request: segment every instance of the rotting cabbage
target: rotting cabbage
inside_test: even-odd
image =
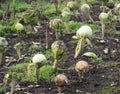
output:
[[[60,41],[55,41],[51,46],[51,48],[53,55],[54,58],[53,69],[57,69],[58,62],[62,60],[66,55],[66,47],[64,43],[65,42],[58,40]]]
[[[75,37],[79,40],[78,41],[75,51],[74,59],[75,58],[77,58],[80,53],[82,45],[84,42],[85,41],[89,44],[91,45],[91,43],[89,39],[92,35],[92,31],[91,27],[90,27],[86,25],[84,26],[82,26],[77,30],[76,35]]]

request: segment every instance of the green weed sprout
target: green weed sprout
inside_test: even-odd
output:
[[[18,44],[17,42],[14,46],[15,51],[16,50],[18,57],[20,60],[22,58],[21,54],[21,50],[22,46],[20,42]]]
[[[100,5],[100,9],[102,10],[102,12],[108,11],[106,10],[110,10],[109,9],[107,6],[103,5],[101,7]]]
[[[0,37],[0,64],[1,66],[3,54],[5,51],[8,45],[8,43],[6,39],[2,37]]]
[[[58,62],[62,60],[66,55],[66,47],[64,43],[65,42],[58,40],[60,41],[54,41],[56,42],[52,43],[51,48],[53,55],[54,58],[53,69],[56,70],[58,65]]]
[[[66,7],[69,8],[70,12],[71,10],[71,14],[75,16],[76,18],[78,13],[77,7],[78,9],[77,1],[70,1],[68,2]]]
[[[14,29],[20,37],[22,34],[23,29],[24,31],[24,26],[20,23],[18,22],[13,25],[13,29]]]
[[[84,3],[81,7],[81,11],[84,15],[88,15],[89,19],[94,23],[94,21],[90,14],[90,6],[89,5],[85,3],[85,5]]]
[[[57,14],[59,11],[59,5],[61,4],[61,0],[51,0],[54,5],[54,6]]]
[[[63,74],[60,74],[56,76],[54,81],[56,85],[58,88],[58,94],[62,94],[62,86],[63,88],[66,84],[67,86],[69,82],[67,76]]]
[[[75,66],[75,70],[78,74],[80,81],[81,79],[82,78],[83,78],[85,73],[88,72],[89,68],[89,64],[85,61],[78,61]]]
[[[102,41],[104,38],[105,26],[105,24],[108,18],[108,14],[103,12],[101,14],[100,12],[99,18],[101,23],[102,29]]]
[[[28,64],[27,71],[27,75],[30,76],[31,74],[31,67],[36,65],[33,63],[30,64]]]
[[[43,65],[40,69],[40,75],[41,79],[47,81],[47,82],[51,82],[54,81],[55,76],[59,73],[56,71],[54,71],[53,67],[50,65]]]
[[[63,24],[61,19],[52,19],[51,21],[50,19],[49,26],[49,27],[53,29],[55,32],[56,36],[56,40],[60,39],[59,38],[59,33],[61,28],[62,30]]]
[[[67,4],[67,6],[71,11],[75,8],[76,4],[76,2],[74,1],[69,1]]]
[[[108,18],[109,28],[110,26],[109,31],[109,32],[113,32],[111,31],[115,30],[115,26],[117,22],[117,16],[112,13],[112,10],[108,11],[107,15],[108,13]]]
[[[77,30],[75,38],[76,37],[78,40],[77,46],[76,46],[74,58],[77,58],[80,53],[82,45],[84,42],[85,41],[92,46],[91,41],[90,43],[89,37],[93,36],[92,35],[92,29],[88,26],[86,25],[81,27]]]
[[[68,28],[69,21],[71,14],[71,12],[69,8],[65,7],[62,11],[61,15],[64,22],[65,27],[67,32],[69,32],[69,26]]]
[[[3,83],[6,85],[9,81],[10,83],[10,85],[11,89],[10,94],[13,94],[14,93],[14,89],[16,84],[16,79],[18,79],[17,73],[15,72],[9,72],[11,73],[7,73],[4,78],[3,81]]]
[[[36,54],[32,59],[32,61],[35,65],[36,69],[35,72],[37,81],[38,83],[39,77],[39,69],[42,65],[42,63],[43,63],[47,60],[45,56],[42,54]]]
[[[106,12],[104,11],[108,9],[108,8],[109,7],[105,6],[105,3],[110,1],[108,0],[100,0],[102,1],[102,5],[100,7],[102,10],[102,12]]]

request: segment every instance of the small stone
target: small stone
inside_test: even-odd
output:
[[[20,85],[18,84],[14,87],[19,88],[20,88]]]
[[[113,71],[112,67],[110,70]]]
[[[116,42],[119,42],[120,40],[119,39],[115,39]]]
[[[2,84],[4,83],[0,83],[0,86],[4,85]]]
[[[102,43],[105,43],[105,40],[101,40],[98,42]]]
[[[25,92],[23,93],[26,94],[31,94],[33,93]]]
[[[11,62],[13,59],[13,57],[6,56],[5,59],[6,57],[5,62]]]
[[[13,61],[18,61],[15,59],[13,59]]]
[[[112,82],[110,86],[113,86],[118,85],[114,82]]]
[[[83,92],[81,91],[77,89],[76,88],[76,93],[78,93]]]
[[[35,32],[38,32],[38,29],[35,27],[33,28]]]
[[[113,53],[114,53],[118,52],[115,50],[110,51]]]
[[[72,36],[72,39],[78,39],[77,36]]]
[[[108,54],[109,50],[110,49],[106,48],[102,51],[106,54]]]
[[[53,35],[53,33],[51,32],[48,34]]]
[[[6,92],[5,94],[10,94],[10,92]]]
[[[17,88],[14,90],[19,91],[21,90],[21,88]]]
[[[105,76],[106,75],[102,75],[103,79]]]
[[[36,87],[39,87],[41,85],[36,85]]]
[[[7,59],[11,58],[9,56],[5,56],[6,60]]]
[[[34,87],[34,85],[30,85],[27,87]]]

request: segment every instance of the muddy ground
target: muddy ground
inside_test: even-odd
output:
[[[71,34],[64,34],[62,40],[66,43],[67,49],[67,54],[66,58],[58,65],[64,70],[60,70],[60,73],[65,73],[71,83],[68,86],[64,87],[63,92],[65,94],[120,94],[120,34],[113,33],[111,34],[110,35],[107,31],[105,34],[105,42],[101,43],[100,40],[101,42],[100,36],[101,38],[101,32],[96,32],[91,40],[93,47],[93,48],[90,47],[85,44],[82,49],[81,54],[77,59],[74,59],[74,50],[76,46],[76,41],[73,42],[72,36],[76,34],[75,33]],[[3,59],[2,65],[0,68],[0,83],[4,82],[3,81],[4,76],[7,70],[3,67],[6,66],[10,66],[17,63],[15,62],[14,61],[10,62],[9,63],[5,61],[5,56],[9,56],[17,59],[16,52],[13,47],[13,45],[19,41],[20,42],[24,42],[25,44],[23,49],[21,50],[23,55],[26,54],[26,57],[30,56],[31,52],[28,52],[27,48],[31,45],[32,45],[31,41],[38,42],[42,43],[40,44],[45,47],[45,34],[46,29],[44,26],[47,24],[42,24],[42,29],[41,29],[35,34],[29,35],[22,38],[17,37],[13,32],[9,35],[7,37],[9,44],[8,50],[5,53]],[[36,87],[34,83],[27,82],[23,82],[19,81],[18,83],[21,89],[14,92],[16,93],[13,94],[25,94],[25,92],[30,92],[30,94],[57,94],[57,88],[54,83],[55,82],[48,82],[41,80],[38,87]],[[76,62],[80,60],[86,60],[91,66],[89,72],[85,74],[85,76],[81,82],[79,81],[77,73],[73,70],[70,69],[71,66],[75,66]],[[96,53],[96,54],[103,59],[99,62],[96,62],[91,59],[81,55],[84,54],[82,53],[90,51]],[[99,15],[101,11],[99,8],[101,3],[97,3],[93,5],[93,8],[91,13],[95,21],[99,21],[98,15]],[[48,29],[49,33],[49,48],[50,50],[50,46],[55,39],[54,31],[50,29]],[[88,18],[84,18],[84,20],[81,19],[83,19],[81,15],[78,15],[78,17],[71,17],[71,20],[82,21],[84,21]],[[116,29],[120,31],[119,27],[120,23],[116,23]],[[48,59],[52,62],[53,58],[52,57]],[[18,62],[18,63],[22,63],[23,60],[22,60]],[[109,50],[106,53],[105,50]],[[97,14],[92,14],[95,12]],[[31,87],[29,86],[34,85]],[[43,49],[46,50],[45,48]]]

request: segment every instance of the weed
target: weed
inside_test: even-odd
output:
[[[12,71],[20,73],[25,73],[27,69],[28,63],[21,63],[23,64],[18,64],[7,67],[10,71]]]
[[[116,94],[120,92],[120,88],[118,87],[104,87],[100,89],[95,93],[93,94]]]
[[[58,73],[57,71],[54,71],[53,67],[49,65],[46,65],[40,68],[40,78],[48,82],[53,81],[55,77]]]
[[[10,34],[11,30],[11,26],[7,24],[8,25],[0,25],[0,37],[5,37]]]

